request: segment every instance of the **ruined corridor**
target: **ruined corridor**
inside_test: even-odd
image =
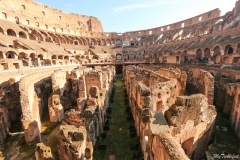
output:
[[[131,111],[128,103],[127,96],[123,81],[121,76],[117,76],[114,83],[115,89],[115,94],[114,92],[112,100],[110,98],[110,103],[109,107],[112,108],[108,110],[106,122],[105,124],[109,124],[109,130],[104,132],[101,137],[101,138],[95,148],[93,155],[93,160],[99,160],[116,157],[117,159],[124,160],[133,159],[134,156],[136,160],[138,160],[142,158],[140,143],[135,129]],[[106,145],[106,150],[101,150],[102,148],[98,146]],[[106,138],[102,138],[106,135]]]

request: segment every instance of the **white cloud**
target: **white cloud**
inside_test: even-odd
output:
[[[137,9],[146,8],[150,8],[156,6],[163,5],[161,4],[165,4],[168,2],[165,0],[151,0],[153,1],[149,1],[141,3],[131,4],[122,6],[115,8],[113,8],[113,11],[117,12],[121,12]]]

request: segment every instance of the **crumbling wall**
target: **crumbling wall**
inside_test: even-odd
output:
[[[225,84],[224,87],[226,90],[227,95],[226,98],[226,102],[223,109],[223,113],[228,116],[230,116],[230,121],[232,126],[238,137],[240,137],[240,103],[240,84],[238,83],[228,83],[230,84]]]
[[[58,151],[60,160],[70,159],[74,160],[83,159],[85,154],[85,151],[87,143],[87,132],[85,128],[81,126],[82,127],[78,127],[78,128],[72,125],[64,125],[60,126],[58,138]]]
[[[193,157],[193,159],[200,159],[204,154],[204,147],[206,150],[207,144],[214,129],[213,127],[215,122],[216,114],[215,107],[208,105],[207,99],[204,95],[200,94],[188,96],[181,96],[177,97],[175,104],[167,111],[165,112],[165,116],[167,121],[170,126],[170,133],[179,141],[186,153],[189,157]],[[194,152],[194,155],[191,154]]]
[[[48,99],[48,95],[50,94],[51,88],[51,79],[50,77],[51,71],[47,71],[49,72],[42,73],[38,73],[29,75],[21,79],[19,86],[22,112],[22,127],[23,125],[24,134],[26,142],[30,142],[34,140],[40,141],[41,123],[41,114],[44,108],[44,104],[47,103]]]
[[[134,66],[127,66],[123,68],[123,74],[128,95],[129,102],[134,119],[137,132],[140,137],[140,140],[145,159],[191,159],[189,158],[200,159],[203,155],[213,130],[216,114],[215,107],[210,105],[209,99],[205,95],[200,94],[189,96],[179,96],[180,91],[184,85],[179,85],[181,82],[179,76],[179,69],[172,73],[169,73],[167,69],[161,70],[165,76],[159,74],[155,67],[146,69]],[[200,90],[208,95],[211,90],[208,88],[213,81],[207,72],[203,71],[198,71],[198,73],[192,73],[192,78],[196,78],[196,82],[200,76],[205,76],[204,81],[198,82],[198,87],[206,87],[206,89]],[[183,71],[183,82],[186,83],[186,75]],[[175,144],[176,147],[166,144]],[[166,138],[167,136],[167,140],[163,140]]]
[[[194,68],[186,68],[183,70],[187,69],[186,71],[188,76],[187,77],[187,89],[189,94],[193,94],[200,93],[204,94],[208,99],[208,103],[211,104],[213,104],[214,96],[214,77],[208,72],[200,69]]]
[[[179,90],[179,95],[183,95],[185,94],[186,84],[187,79],[187,75],[185,71],[181,71],[180,69],[174,68],[164,69],[166,68],[159,68],[158,71],[158,73],[167,77],[176,79],[179,82],[177,83]]]

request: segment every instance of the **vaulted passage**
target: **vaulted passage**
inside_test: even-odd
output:
[[[123,88],[124,84],[121,77],[117,77],[115,83],[114,82],[115,88],[115,93],[113,97],[114,98],[110,98],[110,109],[107,110],[106,120],[104,128],[105,130],[97,142],[94,149],[93,158],[95,160],[101,160],[115,157],[120,160],[127,159],[134,159],[138,160],[142,159],[141,152],[140,141],[138,137],[134,126],[134,122],[130,108],[128,105],[126,93]],[[108,129],[109,126],[109,131]]]

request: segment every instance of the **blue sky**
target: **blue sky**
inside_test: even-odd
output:
[[[236,0],[117,0],[53,0],[34,0],[41,3],[46,4],[52,7],[60,9],[67,13],[73,13],[71,12],[92,16],[96,16],[102,23],[103,28],[105,32],[118,32],[118,33],[137,30],[148,29],[157,27],[169,24],[189,18],[208,11],[219,7],[222,12],[222,15],[229,11],[231,11],[235,5]]]

